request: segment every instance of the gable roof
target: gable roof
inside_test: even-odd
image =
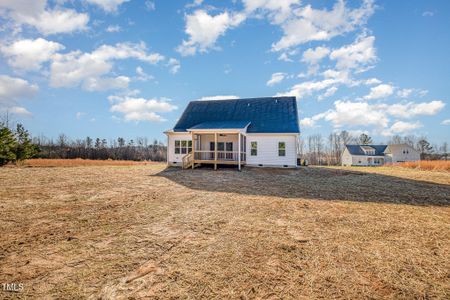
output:
[[[198,126],[205,128],[205,126],[217,126],[218,122],[227,122],[239,124],[250,123],[247,129],[247,133],[300,133],[299,127],[296,97],[265,97],[263,98],[231,99],[229,100],[205,100],[191,101],[183,113],[173,130],[176,132],[183,132]],[[230,124],[225,125],[230,127]],[[213,125],[209,124],[211,121]]]
[[[368,155],[364,152],[363,147],[365,148],[368,147],[373,148],[375,151],[375,156],[384,156],[384,152],[387,147],[387,145],[346,145],[347,150],[348,150],[351,155],[360,155],[364,156]],[[374,155],[369,155],[372,156]]]

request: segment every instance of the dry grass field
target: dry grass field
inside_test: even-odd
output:
[[[155,162],[136,161],[124,160],[101,160],[79,159],[27,159],[23,164],[23,166],[30,167],[68,167],[91,166],[123,166],[142,165],[146,165],[155,164]]]
[[[450,299],[450,172],[417,170],[404,168],[302,168],[298,170],[256,169],[246,168],[242,171],[199,169],[182,171],[155,164],[142,166],[41,167],[0,168],[0,283],[24,283],[23,293],[0,292],[0,298],[125,299],[328,299],[332,298],[359,299]]]

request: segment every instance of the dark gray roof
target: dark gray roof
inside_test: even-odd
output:
[[[217,122],[204,122],[187,129],[243,129],[249,125],[251,123],[248,121],[221,121]]]
[[[206,122],[250,122],[246,132],[253,133],[300,133],[298,118],[296,97],[266,97],[264,98],[254,98],[242,99],[194,101],[190,102],[177,123],[174,128],[174,132],[182,132]]]
[[[375,149],[375,155],[378,156],[384,156],[384,152],[387,147],[387,145],[346,145],[346,147],[351,155],[368,155],[363,151],[362,147],[368,146],[374,149]]]

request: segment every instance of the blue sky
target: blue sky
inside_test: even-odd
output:
[[[34,135],[55,137],[61,132],[73,138],[93,137],[112,138],[119,136],[130,138],[142,136],[164,140],[163,131],[172,127],[189,101],[206,98],[252,97],[282,95],[297,95],[301,130],[304,135],[320,133],[326,135],[335,130],[347,130],[357,134],[365,131],[377,141],[387,141],[391,135],[426,135],[433,143],[450,142],[449,80],[450,76],[450,1],[301,1],[297,0],[171,1],[104,0],[52,1],[0,0],[0,114],[8,111]]]

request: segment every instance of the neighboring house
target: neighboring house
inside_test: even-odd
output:
[[[297,105],[296,97],[267,97],[260,98],[221,100],[207,100],[191,101],[173,129],[165,132],[168,137],[167,157],[168,164],[173,166],[194,167],[200,164],[213,164],[216,169],[219,164],[237,165],[239,169],[244,165],[266,167],[295,167],[297,162],[297,151],[299,132]]]
[[[394,144],[392,145],[346,145],[341,158],[343,166],[378,166],[387,163],[391,163],[420,160],[420,153],[412,147],[406,144]]]

